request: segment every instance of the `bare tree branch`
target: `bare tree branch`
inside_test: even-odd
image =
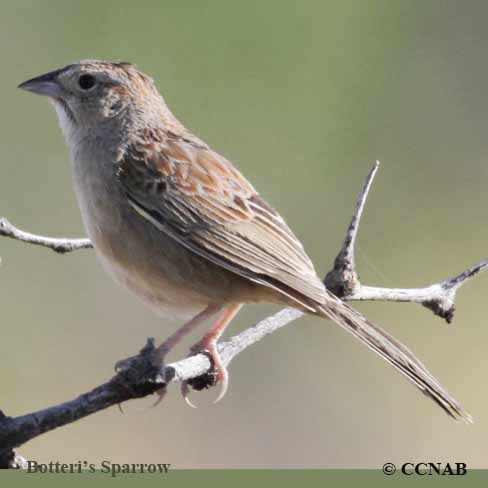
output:
[[[92,248],[92,244],[89,239],[84,239],[52,238],[33,234],[19,229],[14,226],[5,218],[0,218],[0,236],[9,237],[16,240],[49,248],[58,253],[66,253],[81,249]]]
[[[344,242],[334,262],[334,267],[327,275],[324,281],[326,287],[343,300],[348,301],[380,301],[411,302],[418,303],[431,310],[440,317],[445,319],[448,323],[452,322],[455,310],[455,300],[458,289],[470,278],[488,268],[488,259],[485,259],[454,277],[422,288],[387,288],[362,285],[355,267],[355,247],[360,221],[373,180],[379,168],[378,160],[368,174],[356,204],[356,209],[346,233]]]
[[[0,469],[27,469],[27,460],[17,453],[12,449],[0,450]],[[5,421],[7,418],[0,409],[0,422]]]
[[[191,384],[197,391],[214,384],[211,362],[205,354],[199,354],[174,363],[157,368],[152,364],[153,352],[155,350],[154,339],[150,338],[138,355],[124,360],[124,367],[108,381],[88,392],[72,400],[32,413],[12,418],[0,415],[0,469],[2,465],[2,458],[12,462],[13,449],[40,435],[114,405],[118,405],[125,401],[147,396],[170,384],[187,380],[198,379]],[[219,345],[219,349],[224,365],[228,365],[235,356],[267,335],[300,317],[304,314],[296,309],[287,308],[249,328]]]
[[[36,412],[12,418],[0,414],[0,468],[25,462],[13,449],[44,433],[125,401],[146,396],[170,384],[188,380],[197,391],[214,383],[211,361],[205,354],[199,354],[168,365],[156,368],[151,361],[155,341],[150,338],[139,354],[124,361],[123,369],[108,381],[88,392],[70,401]],[[466,281],[488,267],[488,258],[452,278],[423,288],[384,288],[362,285],[355,268],[354,256],[355,246],[359,225],[369,191],[379,166],[378,161],[371,170],[360,193],[352,219],[347,231],[345,240],[335,260],[333,269],[328,273],[324,281],[325,285],[343,300],[377,300],[411,302],[420,303],[449,322],[453,319],[456,292]],[[287,308],[263,320],[226,341],[219,344],[219,351],[225,365],[243,351],[269,334],[301,317],[303,313],[295,309]],[[92,247],[89,239],[59,239],[35,235],[16,228],[5,219],[0,217],[0,234],[21,241],[44,246],[61,253]]]

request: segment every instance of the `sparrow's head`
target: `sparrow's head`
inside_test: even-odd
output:
[[[55,106],[62,127],[66,135],[82,130],[92,130],[109,125],[113,127],[117,123],[147,124],[152,119],[160,117],[165,108],[164,102],[150,77],[141,72],[133,64],[122,62],[111,62],[95,60],[85,60],[28,80],[20,84],[19,88],[38,94],[48,96]]]

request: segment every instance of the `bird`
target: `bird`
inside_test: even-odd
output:
[[[431,374],[408,348],[333,294],[318,276],[301,243],[275,208],[271,206],[233,164],[185,127],[170,110],[152,78],[130,63],[87,59],[73,63],[23,82],[19,88],[47,97],[54,107],[71,156],[74,186],[84,226],[102,266],[116,281],[130,290],[161,317],[174,317],[184,324],[155,349],[154,362],[160,364],[176,344],[208,318],[221,314],[215,323],[190,350],[190,354],[206,353],[210,358],[221,388],[217,401],[225,395],[229,381],[228,372],[219,355],[217,346],[219,338],[244,304],[269,303],[296,308],[308,314],[333,321],[388,362],[454,419],[470,422],[471,417]],[[188,403],[188,385],[184,383],[181,390]]]

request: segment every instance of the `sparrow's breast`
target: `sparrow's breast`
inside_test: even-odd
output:
[[[83,222],[89,237],[92,241],[98,258],[105,269],[116,281],[134,293],[160,315],[187,319],[192,317],[212,303],[257,302],[264,294],[255,285],[196,255],[156,228],[136,212],[129,204],[125,194],[116,177],[117,166],[90,154],[80,157],[80,153],[75,155],[73,168],[74,184]]]
[[[123,192],[117,182],[115,171],[115,164],[97,160],[92,157],[75,160],[73,170],[75,190],[84,225],[88,236],[93,242],[96,254],[104,269],[120,284],[134,293],[157,313],[164,316],[172,316],[183,319],[190,318],[207,306],[209,301],[206,295],[188,289],[186,276],[191,278],[191,264],[185,254],[175,248],[175,244],[161,232],[155,232],[129,205]]]

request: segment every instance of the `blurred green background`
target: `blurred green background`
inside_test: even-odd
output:
[[[305,244],[321,275],[328,270],[342,240],[361,183],[376,158],[383,162],[367,205],[360,236],[357,263],[364,283],[388,286],[422,286],[455,274],[487,255],[488,230],[486,220],[488,170],[487,1],[277,1],[83,1],[3,1],[0,10],[0,150],[0,213],[22,228],[49,235],[80,236],[84,234],[72,188],[68,155],[53,111],[46,100],[15,89],[18,82],[82,58],[100,58],[131,61],[154,77],[173,111],[202,138],[237,164],[271,203],[279,209]],[[476,418],[474,426],[457,425],[388,366],[333,325],[310,317],[280,331],[244,353],[231,366],[231,387],[226,399],[216,406],[210,405],[216,391],[193,395],[200,409],[188,409],[174,386],[162,405],[151,409],[152,399],[128,403],[123,416],[115,407],[32,441],[20,450],[28,459],[101,462],[167,462],[176,467],[379,467],[385,462],[456,461],[487,468],[486,438],[488,433],[486,290],[488,276],[480,276],[459,292],[455,322],[449,326],[418,305],[369,303],[357,307],[405,342]],[[114,362],[137,351],[148,335],[163,340],[178,324],[164,323],[106,277],[90,250],[64,256],[3,238],[0,242],[1,386],[0,408],[8,415],[18,415],[67,400],[110,377]],[[248,307],[234,322],[229,333],[236,333],[276,308]],[[180,358],[197,335],[173,355]]]

